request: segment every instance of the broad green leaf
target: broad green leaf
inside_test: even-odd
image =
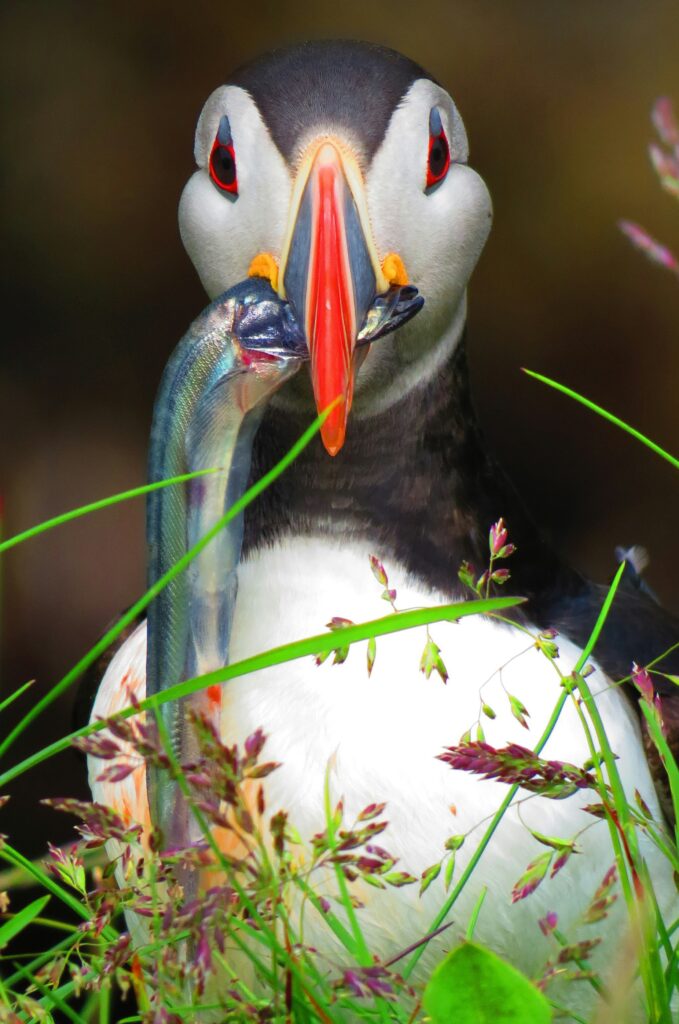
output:
[[[0,948],[2,948],[10,942],[13,938],[27,927],[33,919],[40,915],[50,900],[50,896],[46,896],[37,899],[29,904],[13,916],[7,919],[0,928]]]
[[[487,949],[471,942],[465,942],[449,953],[434,971],[423,996],[423,1006],[434,1024],[525,1024],[549,1024],[551,1017],[550,1006],[543,994],[520,972]]]

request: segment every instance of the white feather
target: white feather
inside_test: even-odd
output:
[[[345,665],[318,667],[308,658],[231,680],[224,688],[222,731],[228,742],[241,742],[260,726],[268,737],[264,756],[283,763],[267,780],[267,814],[285,808],[304,839],[324,829],[323,786],[328,765],[333,799],[344,798],[347,822],[369,803],[386,801],[389,826],[378,842],[399,859],[399,868],[417,875],[442,857],[447,837],[471,831],[458,855],[457,879],[506,793],[506,786],[450,769],[435,757],[478,720],[480,696],[498,712],[495,721],[483,720],[488,742],[499,747],[511,740],[532,747],[541,735],[561,691],[557,672],[523,632],[476,617],[430,627],[451,676],[446,685],[435,673],[427,680],[417,668],[426,636],[423,628],[379,638],[372,677],[367,676],[364,643],[353,648]],[[559,928],[572,940],[606,933],[611,941],[598,953],[598,965],[616,969],[615,955],[625,918],[621,899],[608,920],[585,928],[578,921],[614,857],[606,825],[581,809],[597,797],[584,791],[561,802],[533,797],[506,815],[451,915],[453,926],[431,946],[421,963],[425,975],[442,952],[461,938],[482,885],[489,888],[475,935],[534,977],[553,951],[536,923],[549,909],[559,912]],[[300,538],[255,553],[241,568],[231,648],[232,663],[270,647],[319,632],[334,614],[362,622],[388,612],[369,567],[367,544],[334,544],[326,539]],[[356,892],[367,902],[359,916],[371,951],[386,959],[426,933],[445,897],[440,878],[420,899],[417,885],[380,892],[359,884]],[[625,699],[598,670],[589,678],[629,797],[636,787],[656,815],[660,813],[634,714]],[[566,839],[590,825],[577,842],[580,851],[553,880],[545,881],[530,898],[512,905],[510,891],[530,860],[543,851],[525,826]],[[581,765],[590,754],[574,705],[568,702],[542,755]],[[125,669],[142,657],[146,631],[141,627],[112,661],[93,714],[100,714]],[[390,584],[398,589],[397,605],[402,608],[440,603],[445,598],[408,579],[401,566],[388,564]],[[660,904],[668,906],[674,888],[665,859],[649,844],[644,848]],[[307,910],[306,941],[340,961],[342,953],[321,918]],[[573,1008],[591,1003],[592,991],[584,983],[569,986],[564,997]],[[509,713],[507,692],[516,695],[530,711],[528,731]],[[559,638],[561,670],[571,671],[580,653],[569,641]]]

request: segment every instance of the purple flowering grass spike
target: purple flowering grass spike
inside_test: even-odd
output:
[[[449,677],[447,669],[440,655],[440,649],[430,636],[428,637],[420,661],[420,669],[424,674],[427,679],[429,679],[433,671],[436,671],[445,685]]]
[[[617,882],[617,868],[614,864],[606,873],[601,883],[597,889],[583,917],[583,922],[588,924],[595,923],[607,917],[608,910],[617,899],[617,893],[612,891]]]
[[[639,691],[643,699],[649,704],[653,704],[654,693],[654,689],[651,677],[645,668],[633,663],[632,674],[632,681]]]
[[[109,765],[97,776],[96,781],[100,782],[117,783],[122,781],[135,771],[141,762],[130,761],[124,764]]]
[[[369,677],[371,676],[376,657],[376,641],[374,636],[368,639],[367,654],[367,672]]]
[[[358,998],[366,998],[372,996],[377,996],[387,999],[395,998],[394,989],[389,971],[381,965],[377,965],[366,967],[357,967],[344,971],[339,984],[347,989]]]
[[[651,144],[649,147],[649,155],[654,168],[660,179],[660,183],[664,190],[679,199],[679,158],[673,156],[668,154],[657,145]]]
[[[460,582],[466,587],[474,589],[475,571],[473,566],[466,561],[463,561],[458,571],[458,577]]]
[[[246,738],[244,745],[245,754],[247,759],[256,759],[261,752],[266,742],[266,737],[261,728]]]
[[[513,695],[507,694],[510,704],[511,712],[513,716],[523,728],[527,729],[530,728],[526,719],[530,717],[530,714],[524,704],[516,697]]]
[[[359,814],[356,821],[370,821],[382,814],[386,806],[386,803],[373,803],[366,806]]]
[[[489,578],[489,574],[486,569],[476,581],[474,585],[474,589],[479,592],[483,591],[486,587]]]
[[[512,904],[526,898],[534,892],[546,877],[553,857],[553,853],[547,850],[532,861],[514,885],[511,896]]]
[[[508,532],[502,517],[496,523],[491,526],[489,533],[489,546],[490,552],[493,557],[498,557],[507,542]]]
[[[569,763],[552,760],[544,760],[522,745],[514,743],[497,749],[484,742],[472,741],[449,747],[437,757],[453,769],[466,771],[483,776],[488,779],[495,779],[509,785],[518,785],[529,791],[555,799],[563,799],[573,794],[579,789],[596,788],[596,779],[594,775]]]
[[[554,911],[548,911],[544,918],[539,919],[538,924],[543,934],[547,936],[553,932],[557,926],[558,922],[558,914]]]
[[[83,825],[75,828],[83,838],[88,849],[103,845],[108,839],[117,839],[123,843],[133,841],[141,837],[142,825],[126,823],[113,809],[97,803],[81,801],[69,798],[48,798],[40,802],[53,809],[67,812],[81,818]]]
[[[658,134],[663,143],[670,147],[679,149],[679,125],[674,115],[672,103],[668,97],[659,97],[655,102],[652,111],[652,120]]]
[[[388,585],[388,577],[382,562],[374,555],[369,555],[369,560],[372,573],[381,585],[386,588]]]
[[[343,973],[342,980],[344,984],[356,997],[361,998],[364,994],[363,986],[361,984],[360,978],[357,972],[352,970],[348,970]]]
[[[594,949],[602,942],[601,938],[594,938],[596,939],[584,940],[562,948],[558,954],[557,961],[561,965],[572,961],[575,962],[586,960]]]
[[[354,624],[350,619],[338,616],[333,616],[331,620],[326,625],[328,629],[335,631]]]
[[[72,745],[84,754],[104,760],[110,760],[120,755],[120,748],[118,743],[114,740],[99,733],[96,733],[89,736],[77,737],[72,741]]]
[[[572,845],[563,849],[554,860],[551,867],[550,878],[554,878],[557,873],[566,865],[572,854],[576,852],[574,845]]]
[[[633,222],[625,220],[620,220],[619,227],[637,249],[643,252],[650,260],[679,276],[679,261],[670,250],[652,237],[644,228]]]
[[[366,852],[381,858],[383,860],[392,860],[391,854],[382,847],[374,844],[367,844],[365,847]],[[381,829],[382,832],[386,827],[386,823],[384,823],[384,828]]]

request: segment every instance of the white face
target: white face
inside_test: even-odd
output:
[[[357,376],[352,419],[381,411],[411,388],[431,377],[455,347],[464,325],[466,286],[491,228],[492,208],[489,193],[481,177],[467,165],[468,145],[464,125],[448,93],[428,79],[416,79],[395,110],[381,145],[363,175],[369,229],[380,261],[391,252],[400,255],[410,280],[425,298],[424,308],[413,321],[373,345]],[[209,97],[198,122],[194,152],[198,168],[185,187],[178,210],[181,238],[211,299],[245,278],[254,257],[265,251],[279,262],[289,221],[296,166],[290,168],[275,145],[251,96],[238,86],[222,86]],[[236,164],[238,193],[236,198],[217,189],[208,173],[210,155],[223,114],[229,118]],[[450,170],[434,188],[427,188],[431,108],[437,108],[450,150]],[[359,166],[363,166],[362,157],[345,133],[330,125],[316,137],[329,137],[356,155]],[[312,141],[307,134],[302,141],[305,150]]]

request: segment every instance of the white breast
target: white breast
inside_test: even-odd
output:
[[[481,696],[497,713],[496,720],[482,719],[487,742],[499,747],[513,740],[530,748],[537,742],[561,693],[557,672],[523,632],[477,617],[430,627],[451,677],[445,685],[435,673],[427,680],[417,667],[425,640],[424,628],[379,638],[372,676],[366,671],[366,643],[354,646],[345,664],[317,666],[308,658],[232,680],[224,688],[222,731],[227,740],[241,742],[260,726],[268,737],[264,755],[283,764],[267,781],[268,812],[282,807],[305,839],[324,828],[323,791],[327,767],[334,799],[344,798],[347,823],[367,804],[385,801],[389,827],[378,842],[399,859],[398,868],[418,876],[443,855],[445,839],[454,834],[468,834],[458,857],[457,879],[506,793],[506,786],[451,770],[435,756],[478,722]],[[561,802],[533,797],[507,813],[468,886],[451,913],[453,924],[423,959],[424,971],[462,936],[482,884],[489,889],[475,935],[534,976],[554,950],[536,923],[549,910],[559,911],[559,927],[571,941],[619,928],[624,918],[621,898],[609,922],[582,928],[578,920],[614,858],[606,825],[580,810],[596,797],[586,791]],[[277,645],[320,632],[334,615],[360,622],[389,613],[369,566],[367,546],[301,538],[253,554],[241,567],[231,647],[232,662]],[[418,886],[378,891],[363,885],[361,920],[372,952],[387,958],[426,933],[445,897],[441,877],[419,898]],[[660,814],[634,715],[624,698],[598,670],[589,678],[629,796],[637,788],[653,811]],[[512,906],[511,889],[530,861],[544,850],[525,827],[567,840],[589,825],[578,841],[580,851],[553,880],[545,881],[531,897]],[[582,764],[590,754],[574,705],[568,702],[542,756]],[[385,564],[400,609],[444,602],[443,597],[409,581],[399,565]],[[664,861],[649,847],[648,858],[661,902],[668,902],[673,887]],[[307,920],[307,942],[340,956],[321,918]],[[507,693],[517,696],[531,713],[527,731],[511,716]],[[559,637],[561,670],[570,672],[581,652]],[[123,648],[109,669],[101,692],[124,670]],[[580,982],[574,1002],[588,1003],[590,987]],[[599,959],[616,965],[613,945]]]

